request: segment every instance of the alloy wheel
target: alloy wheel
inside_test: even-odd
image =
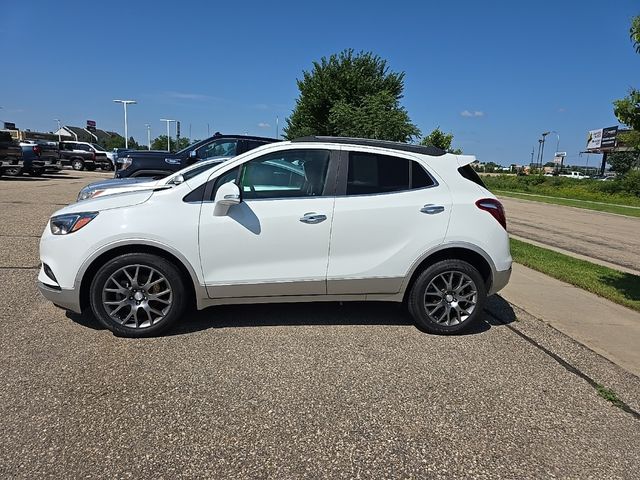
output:
[[[466,321],[471,315],[476,307],[478,299],[478,289],[471,277],[460,271],[446,271],[435,276],[429,283],[425,291],[424,302],[427,314],[435,323],[446,326],[458,325]]]
[[[173,293],[170,283],[164,275],[154,268],[147,265],[135,264],[123,267],[114,272],[106,281],[102,290],[102,303],[107,314],[122,326],[138,329],[150,327],[162,321],[169,312],[173,302]]]

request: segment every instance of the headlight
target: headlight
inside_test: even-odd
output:
[[[82,213],[70,214],[55,216],[50,219],[50,228],[53,235],[66,235],[74,232],[82,228],[94,219],[98,214],[98,212],[84,212]]]
[[[77,201],[80,201],[92,198],[100,194],[105,190],[96,189],[92,189],[84,190],[85,189],[81,190],[79,194],[78,193]]]
[[[129,157],[126,157],[122,160],[121,165],[121,169],[125,169],[129,167],[131,165],[132,161],[133,160]]]

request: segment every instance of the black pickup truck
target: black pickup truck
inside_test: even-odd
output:
[[[69,165],[75,170],[85,170],[93,171],[98,166],[105,170],[111,169],[111,162],[107,156],[106,151],[97,145],[85,142],[69,141],[64,141],[60,143],[60,161],[61,165]]]
[[[152,151],[127,151],[123,157],[118,157],[118,169],[115,173],[115,178],[144,177],[161,178],[166,176],[198,161],[214,157],[228,157],[238,155],[263,145],[280,141],[274,138],[237,135],[225,135],[218,133],[209,138],[195,143],[175,153]]]
[[[16,143],[9,132],[0,131],[0,175],[4,174],[11,175],[18,175],[21,173],[23,165],[22,154],[22,149],[17,141]]]

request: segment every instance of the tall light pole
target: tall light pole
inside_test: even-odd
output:
[[[151,128],[150,124],[145,124],[145,125],[147,129],[148,148],[148,150],[151,150]]]
[[[125,148],[128,148],[128,134],[127,113],[127,105],[130,104],[134,104],[138,103],[134,100],[123,100],[115,99],[114,102],[123,104],[124,110],[124,118]]]
[[[57,122],[58,132],[59,144],[61,141],[61,132],[60,134],[61,128],[61,120],[56,118],[56,119],[53,120]]]
[[[542,133],[541,151],[540,162],[540,172],[542,173],[543,166],[544,162],[543,163],[544,153],[544,148],[546,137],[546,136],[552,132],[548,131]]]
[[[170,126],[171,122],[176,122],[176,120],[172,119],[160,119],[160,121],[162,121],[166,122],[167,130],[167,151],[170,152]]]

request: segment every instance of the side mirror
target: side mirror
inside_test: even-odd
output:
[[[183,175],[176,175],[169,183],[172,185],[179,185],[183,183],[184,183],[185,179],[184,179]]]
[[[214,216],[222,216],[226,215],[230,207],[238,204],[241,202],[240,191],[237,185],[233,182],[228,182],[219,187],[216,193],[214,201],[215,205],[214,212]]]
[[[189,157],[193,159],[197,158],[197,150],[194,149],[189,152]]]

